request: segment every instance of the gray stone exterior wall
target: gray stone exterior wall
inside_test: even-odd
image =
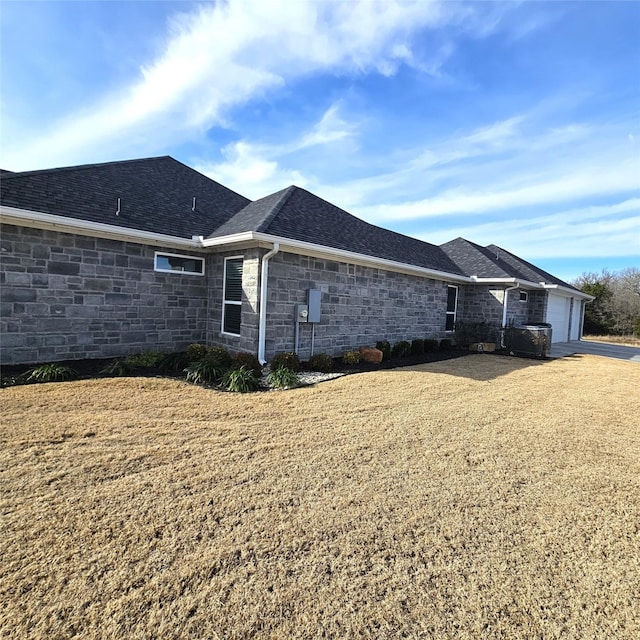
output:
[[[532,323],[538,323],[545,322],[547,309],[548,293],[545,291],[529,291],[528,310],[528,317],[527,322]]]
[[[148,350],[179,351],[194,342],[221,345],[232,351],[258,352],[259,298],[261,259],[267,250],[255,248],[212,254],[193,252],[8,225],[1,226],[0,279],[0,362],[6,364],[123,356]],[[315,328],[315,351],[338,355],[347,350],[386,340],[392,343],[402,340],[445,337],[447,282],[282,252],[271,258],[269,275],[266,344],[267,360],[278,352],[293,350],[295,341],[294,305],[307,303],[307,289],[322,290],[322,318]],[[458,287],[457,319],[502,323],[504,288],[462,285]],[[243,287],[241,336],[222,334],[222,322],[224,258],[233,256],[243,256]],[[530,290],[527,303],[520,302],[517,289],[509,293],[508,323],[541,322],[546,316],[547,292]],[[205,276],[154,272],[154,251],[205,257]],[[301,323],[298,352],[303,359],[310,355],[312,324]]]
[[[514,290],[508,291],[507,298],[507,326],[518,326],[529,322],[529,306],[530,292],[527,292],[527,302],[520,301],[520,292],[519,288]]]
[[[471,322],[485,322],[495,324],[499,326],[502,325],[504,292],[502,288],[496,288],[495,286],[477,285],[465,285],[459,287],[459,293],[457,313],[457,320],[465,320]]]
[[[205,276],[154,272],[154,252],[158,250],[177,254],[196,253],[3,224],[1,231],[0,274],[0,362],[7,364],[118,356],[149,350],[178,350],[193,342],[204,342],[207,334],[207,280],[211,265],[206,265]]]
[[[208,290],[209,306],[207,328],[207,344],[223,346],[232,351],[244,351],[257,354],[259,323],[259,283],[261,263],[261,257],[266,251],[255,248],[226,252],[209,256],[209,271]],[[222,332],[223,285],[225,257],[243,257],[241,331],[240,336],[226,334]]]
[[[281,252],[271,259],[269,272],[266,347],[266,356],[269,360],[277,352],[294,350],[294,305],[307,303],[307,290],[311,288],[322,290],[322,318],[315,328],[315,352],[339,355],[350,349],[374,344],[379,340],[387,340],[391,343],[418,338],[444,338],[447,290],[447,283],[435,280],[327,260]],[[310,354],[312,325],[300,324],[299,356],[306,359]]]
[[[505,287],[501,287],[481,285],[459,287],[458,319],[476,322],[484,321],[502,326]],[[508,292],[506,325],[518,325],[528,323],[543,322],[546,315],[547,292],[543,291],[528,290],[528,299],[525,303],[520,301],[520,289],[515,289]]]

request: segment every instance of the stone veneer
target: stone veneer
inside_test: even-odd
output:
[[[315,352],[339,355],[350,349],[374,344],[380,340],[387,340],[391,343],[419,338],[441,338],[445,336],[447,286],[445,282],[372,268],[281,252],[271,259],[269,270],[266,345],[266,356],[269,360],[276,352],[294,350],[295,332],[294,315],[295,305],[307,303],[307,290],[311,288],[322,290],[322,316],[315,328]],[[310,355],[312,325],[300,324],[299,356],[306,358]]]
[[[458,317],[469,321],[476,322],[484,321],[501,326],[503,317],[503,304],[505,292],[505,287],[481,285],[461,286],[459,290]],[[520,302],[520,289],[515,289],[508,292],[506,324],[518,326],[522,324],[543,322],[546,314],[547,292],[543,291],[529,290],[527,302]]]
[[[261,257],[266,251],[254,248],[209,255],[209,270],[208,291],[209,307],[207,329],[207,344],[224,346],[233,351],[244,351],[256,354],[258,341],[259,319],[259,280],[261,264]],[[225,257],[243,257],[241,332],[240,336],[222,333],[222,307],[224,268]]]
[[[194,342],[205,342],[207,335],[207,281],[212,268],[211,257],[206,256],[205,276],[154,272],[154,254],[155,250],[178,254],[202,255],[195,252],[164,248],[3,224],[1,232],[0,362],[7,364],[118,356],[149,350],[177,351]]]
[[[265,250],[256,248],[208,254],[8,225],[1,226],[0,279],[0,362],[6,364],[123,356],[148,350],[177,351],[195,342],[222,345],[233,351],[256,353],[258,344],[260,267]],[[294,305],[307,302],[307,290],[311,288],[322,290],[322,318],[315,328],[315,351],[338,355],[351,348],[374,345],[379,339],[390,341],[445,337],[447,282],[334,261],[281,252],[271,259],[269,275],[266,347],[267,360],[277,352],[294,350]],[[243,256],[243,296],[241,336],[223,334],[221,330],[224,259],[231,256]],[[457,318],[501,324],[504,289],[480,285],[460,285]],[[527,303],[520,302],[518,289],[509,293],[507,323],[542,322],[546,313],[547,292],[530,290]],[[205,276],[154,272],[154,251],[205,257]],[[312,325],[300,324],[299,354],[304,358],[310,355]]]

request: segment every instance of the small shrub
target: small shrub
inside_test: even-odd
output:
[[[156,367],[163,357],[163,354],[156,352],[142,352],[142,353],[126,356],[125,361],[135,367]]]
[[[498,342],[499,333],[499,329],[498,325],[490,322],[482,321],[475,322],[469,321],[458,321],[455,325],[455,336],[456,344],[465,347],[477,342]]]
[[[259,379],[262,374],[262,368],[256,356],[252,354],[244,352],[240,352],[233,357],[232,366],[233,369],[240,369],[242,366],[248,369],[253,373],[254,378]]]
[[[233,358],[229,352],[223,347],[219,346],[216,346],[209,348],[206,354],[207,359],[226,369],[231,367],[233,363]]]
[[[342,357],[343,363],[348,366],[355,365],[359,363],[361,359],[361,355],[359,350],[352,350],[344,353]]]
[[[424,339],[414,339],[411,343],[411,355],[420,355],[424,354],[425,350],[424,345]]]
[[[204,344],[195,343],[190,345],[189,345],[186,351],[187,356],[190,362],[194,362],[203,358],[207,355],[207,348]]]
[[[375,346],[378,350],[382,351],[383,355],[383,361],[389,360],[391,356],[391,344],[387,341],[378,341]]]
[[[116,359],[107,364],[100,372],[101,374],[109,376],[116,376],[120,377],[129,375],[138,367],[130,362],[127,358],[123,359]]]
[[[276,369],[271,370],[268,376],[268,382],[271,387],[281,389],[287,389],[299,386],[300,382],[297,373],[294,371],[282,366]]]
[[[255,374],[252,368],[242,365],[242,366],[228,370],[223,378],[223,386],[229,391],[243,393],[254,391],[257,389],[258,385]]]
[[[411,351],[411,346],[409,342],[404,340],[398,342],[393,345],[392,352],[392,357],[396,358],[400,358],[405,357],[409,355]]]
[[[156,352],[144,352],[142,353],[129,355],[123,358],[114,360],[101,369],[100,373],[104,375],[113,376],[126,376],[131,374],[137,369],[144,367],[152,367],[159,366],[164,358],[163,354]],[[181,368],[187,365],[184,363]]]
[[[25,380],[29,382],[36,382],[40,383],[47,382],[62,381],[74,379],[78,377],[77,371],[68,366],[62,365],[55,363],[39,365],[31,369],[24,374]]]
[[[228,369],[207,358],[190,363],[184,370],[187,375],[187,381],[199,384],[215,384],[222,380]]]
[[[177,352],[164,355],[157,364],[158,368],[162,371],[167,372],[177,372],[182,371],[189,365],[190,361],[186,352]]]
[[[286,368],[294,372],[300,371],[300,361],[298,356],[292,352],[283,352],[275,355],[270,364],[271,370],[273,371],[282,368]]]
[[[451,339],[445,338],[440,341],[440,350],[447,351],[447,350],[451,350],[453,348],[453,344]]]
[[[333,368],[333,361],[332,357],[327,354],[319,353],[314,355],[309,359],[308,364],[309,370],[313,371],[326,372],[330,372]]]
[[[426,353],[435,352],[439,350],[440,345],[438,340],[434,339],[424,339],[424,352]]]

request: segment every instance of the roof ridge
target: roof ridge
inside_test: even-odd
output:
[[[14,171],[6,170],[3,174],[3,179],[11,177],[12,178],[17,177],[60,172],[93,169],[97,167],[104,167],[117,165],[138,163],[159,160],[170,159],[181,164],[184,164],[169,155],[162,155],[143,158],[136,158],[121,160],[86,164],[56,167],[25,171]]]
[[[257,227],[256,232],[263,232],[267,230],[273,220],[282,209],[284,205],[298,187],[291,185],[282,191],[282,194],[274,206],[273,206],[271,211]]]

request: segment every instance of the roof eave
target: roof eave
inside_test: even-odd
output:
[[[139,230],[101,223],[12,207],[0,204],[0,222],[7,224],[14,224],[29,227],[124,241],[163,246],[194,249],[202,249],[202,242],[200,237],[195,236],[190,239],[163,234]]]
[[[535,282],[513,277],[509,278],[482,278],[475,276],[471,276],[472,281],[479,284],[497,284],[501,285],[508,284],[514,284],[527,288],[542,290],[553,290],[568,297],[580,298],[591,301],[595,299],[593,296],[572,288],[556,284],[541,282]]]
[[[489,285],[493,284],[500,285],[516,285],[533,289],[543,289],[543,283],[529,281],[521,278],[510,277],[506,278],[488,278],[475,276],[471,276],[471,280],[476,283]]]
[[[548,290],[553,290],[568,297],[580,298],[587,301],[591,301],[595,300],[595,297],[575,289],[555,284],[548,284],[544,283],[544,288]]]
[[[449,282],[472,283],[471,279],[465,276],[376,257],[308,242],[257,232],[250,231],[242,233],[203,240],[202,247],[219,247],[225,245],[242,243],[251,240],[264,245],[271,246],[275,243],[279,244],[281,251],[288,251],[310,256],[346,262],[374,268],[382,268],[387,270],[421,276]]]

